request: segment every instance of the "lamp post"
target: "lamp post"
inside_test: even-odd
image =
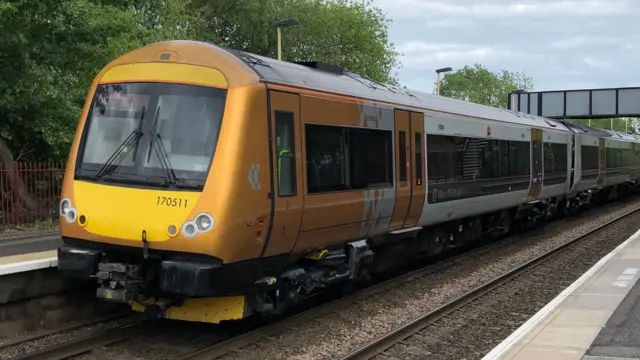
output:
[[[296,18],[289,18],[287,19],[279,20],[274,23],[275,26],[277,30],[277,59],[281,61],[282,55],[282,40],[281,29],[282,27],[298,25],[300,21]]]
[[[436,89],[436,93],[439,97],[440,93],[440,74],[442,73],[451,72],[453,68],[449,67],[445,67],[445,68],[436,69],[437,76]]]

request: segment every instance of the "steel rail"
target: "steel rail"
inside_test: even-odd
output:
[[[40,333],[23,338],[9,341],[0,344],[0,352],[5,349],[36,341],[43,338],[54,335],[69,332],[84,327],[105,323],[123,318],[131,314],[125,310],[124,312],[115,314],[84,322],[70,325],[50,330]]]
[[[83,354],[89,352],[98,347],[110,345],[126,340],[131,336],[139,332],[148,322],[141,320],[134,323],[102,331],[81,337],[76,339],[51,346],[12,358],[9,360],[60,360]]]
[[[453,266],[459,263],[495,250],[518,241],[523,237],[540,235],[537,233],[531,233],[527,232],[513,235],[487,243],[460,254],[445,259],[441,261],[394,277],[363,289],[351,295],[333,300],[326,303],[291,316],[275,323],[260,327],[233,337],[227,340],[215,343],[188,353],[178,359],[182,360],[209,360],[219,358],[243,348],[256,343],[261,340],[272,336],[341,309],[348,305],[422,277],[433,274]],[[570,219],[560,219],[544,229],[546,232],[560,229],[562,225],[570,221]],[[610,221],[583,236],[597,231],[611,223]],[[620,215],[624,217],[640,209],[640,207],[630,212]]]
[[[412,335],[470,303],[521,275],[572,246],[639,211],[640,208],[626,212],[615,218],[610,220],[598,227],[563,244],[559,245],[543,254],[493,279],[458,297],[434,310],[406,322],[400,325],[391,331],[365,344],[350,352],[335,359],[336,360],[356,360],[371,359],[393,346],[401,342]]]

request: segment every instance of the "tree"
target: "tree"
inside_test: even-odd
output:
[[[397,55],[387,37],[387,20],[380,10],[361,0],[47,0],[2,0],[0,4],[0,64],[4,76],[0,76],[0,164],[12,174],[16,154],[29,153],[31,159],[65,159],[91,82],[99,70],[111,60],[131,50],[149,43],[173,39],[203,40],[271,57],[275,57],[276,43],[274,21],[287,17],[298,17],[302,25],[285,30],[285,60],[317,60],[346,67],[374,80],[395,82],[390,73],[397,65]],[[20,186],[21,201],[29,208],[35,204],[22,190],[19,179],[12,179],[10,187]]]
[[[453,73],[445,74],[440,86],[440,95],[485,105],[497,107],[506,108],[508,103],[508,94],[516,90],[527,90],[533,87],[532,79],[524,74],[511,72],[502,69],[499,73],[492,73],[485,66],[476,63],[473,67],[466,66]]]
[[[28,147],[31,158],[50,159],[65,159],[91,81],[100,68],[119,55],[149,43],[172,39],[190,39],[207,41],[271,57],[275,57],[276,43],[274,21],[286,17],[299,17],[301,26],[285,29],[284,52],[285,60],[317,60],[346,67],[374,80],[394,82],[395,78],[389,74],[397,65],[397,55],[387,37],[387,20],[380,10],[361,0],[78,0],[53,1],[6,0],[0,3],[0,31],[5,35],[0,38],[0,67],[5,75],[0,78],[0,161],[7,163],[13,160],[13,155]]]
[[[4,74],[0,79],[0,164],[6,171],[9,181],[0,191],[0,198],[9,198],[6,191],[10,189],[20,197],[19,205],[34,210],[38,204],[25,189],[21,178],[14,172],[15,162],[14,153],[28,151],[32,158],[65,158],[86,96],[86,89],[90,84],[96,70],[114,57],[138,45],[138,39],[143,37],[134,15],[129,11],[87,0],[58,1],[52,0],[18,0],[0,4],[0,64]]]
[[[4,34],[0,39],[0,66],[4,74],[0,81],[0,152],[5,153],[1,159],[6,160],[12,156],[6,152],[10,149],[14,152],[27,145],[35,156],[65,158],[85,97],[87,89],[96,71],[114,57],[137,46],[140,32],[132,13],[111,6],[98,4],[89,0],[57,1],[23,1],[4,2],[0,7],[0,32]]]
[[[399,65],[394,45],[389,42],[387,27],[389,21],[380,9],[372,6],[369,0],[194,0],[194,8],[202,12],[206,23],[201,34],[202,38],[220,45],[269,57],[275,57],[277,49],[276,29],[273,22],[284,18],[295,17],[300,20],[300,25],[283,29],[283,59],[290,61],[322,61],[333,65],[340,66],[373,80],[397,84],[397,78],[390,73]]]
[[[633,118],[623,117],[621,118],[615,118],[593,119],[578,119],[568,120],[572,122],[604,129],[610,130],[612,129],[617,131],[639,133],[640,127],[640,122],[638,118]]]

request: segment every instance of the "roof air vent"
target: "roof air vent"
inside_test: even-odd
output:
[[[320,71],[331,73],[339,75],[343,75],[345,71],[343,68],[336,66],[324,63],[317,61],[313,61],[309,62],[293,62],[295,63],[304,66],[319,70]]]

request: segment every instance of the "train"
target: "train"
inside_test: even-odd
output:
[[[428,94],[371,80],[340,67],[316,61],[287,62],[199,41],[177,40],[148,44],[112,60],[94,77],[72,142],[62,188],[59,215],[62,244],[58,249],[58,270],[62,277],[95,281],[97,299],[122,303],[151,317],[211,323],[240,320],[254,315],[276,316],[317,293],[358,282],[416,259],[430,258],[465,245],[537,227],[546,222],[637,191],[640,174],[640,136],[601,129]]]

